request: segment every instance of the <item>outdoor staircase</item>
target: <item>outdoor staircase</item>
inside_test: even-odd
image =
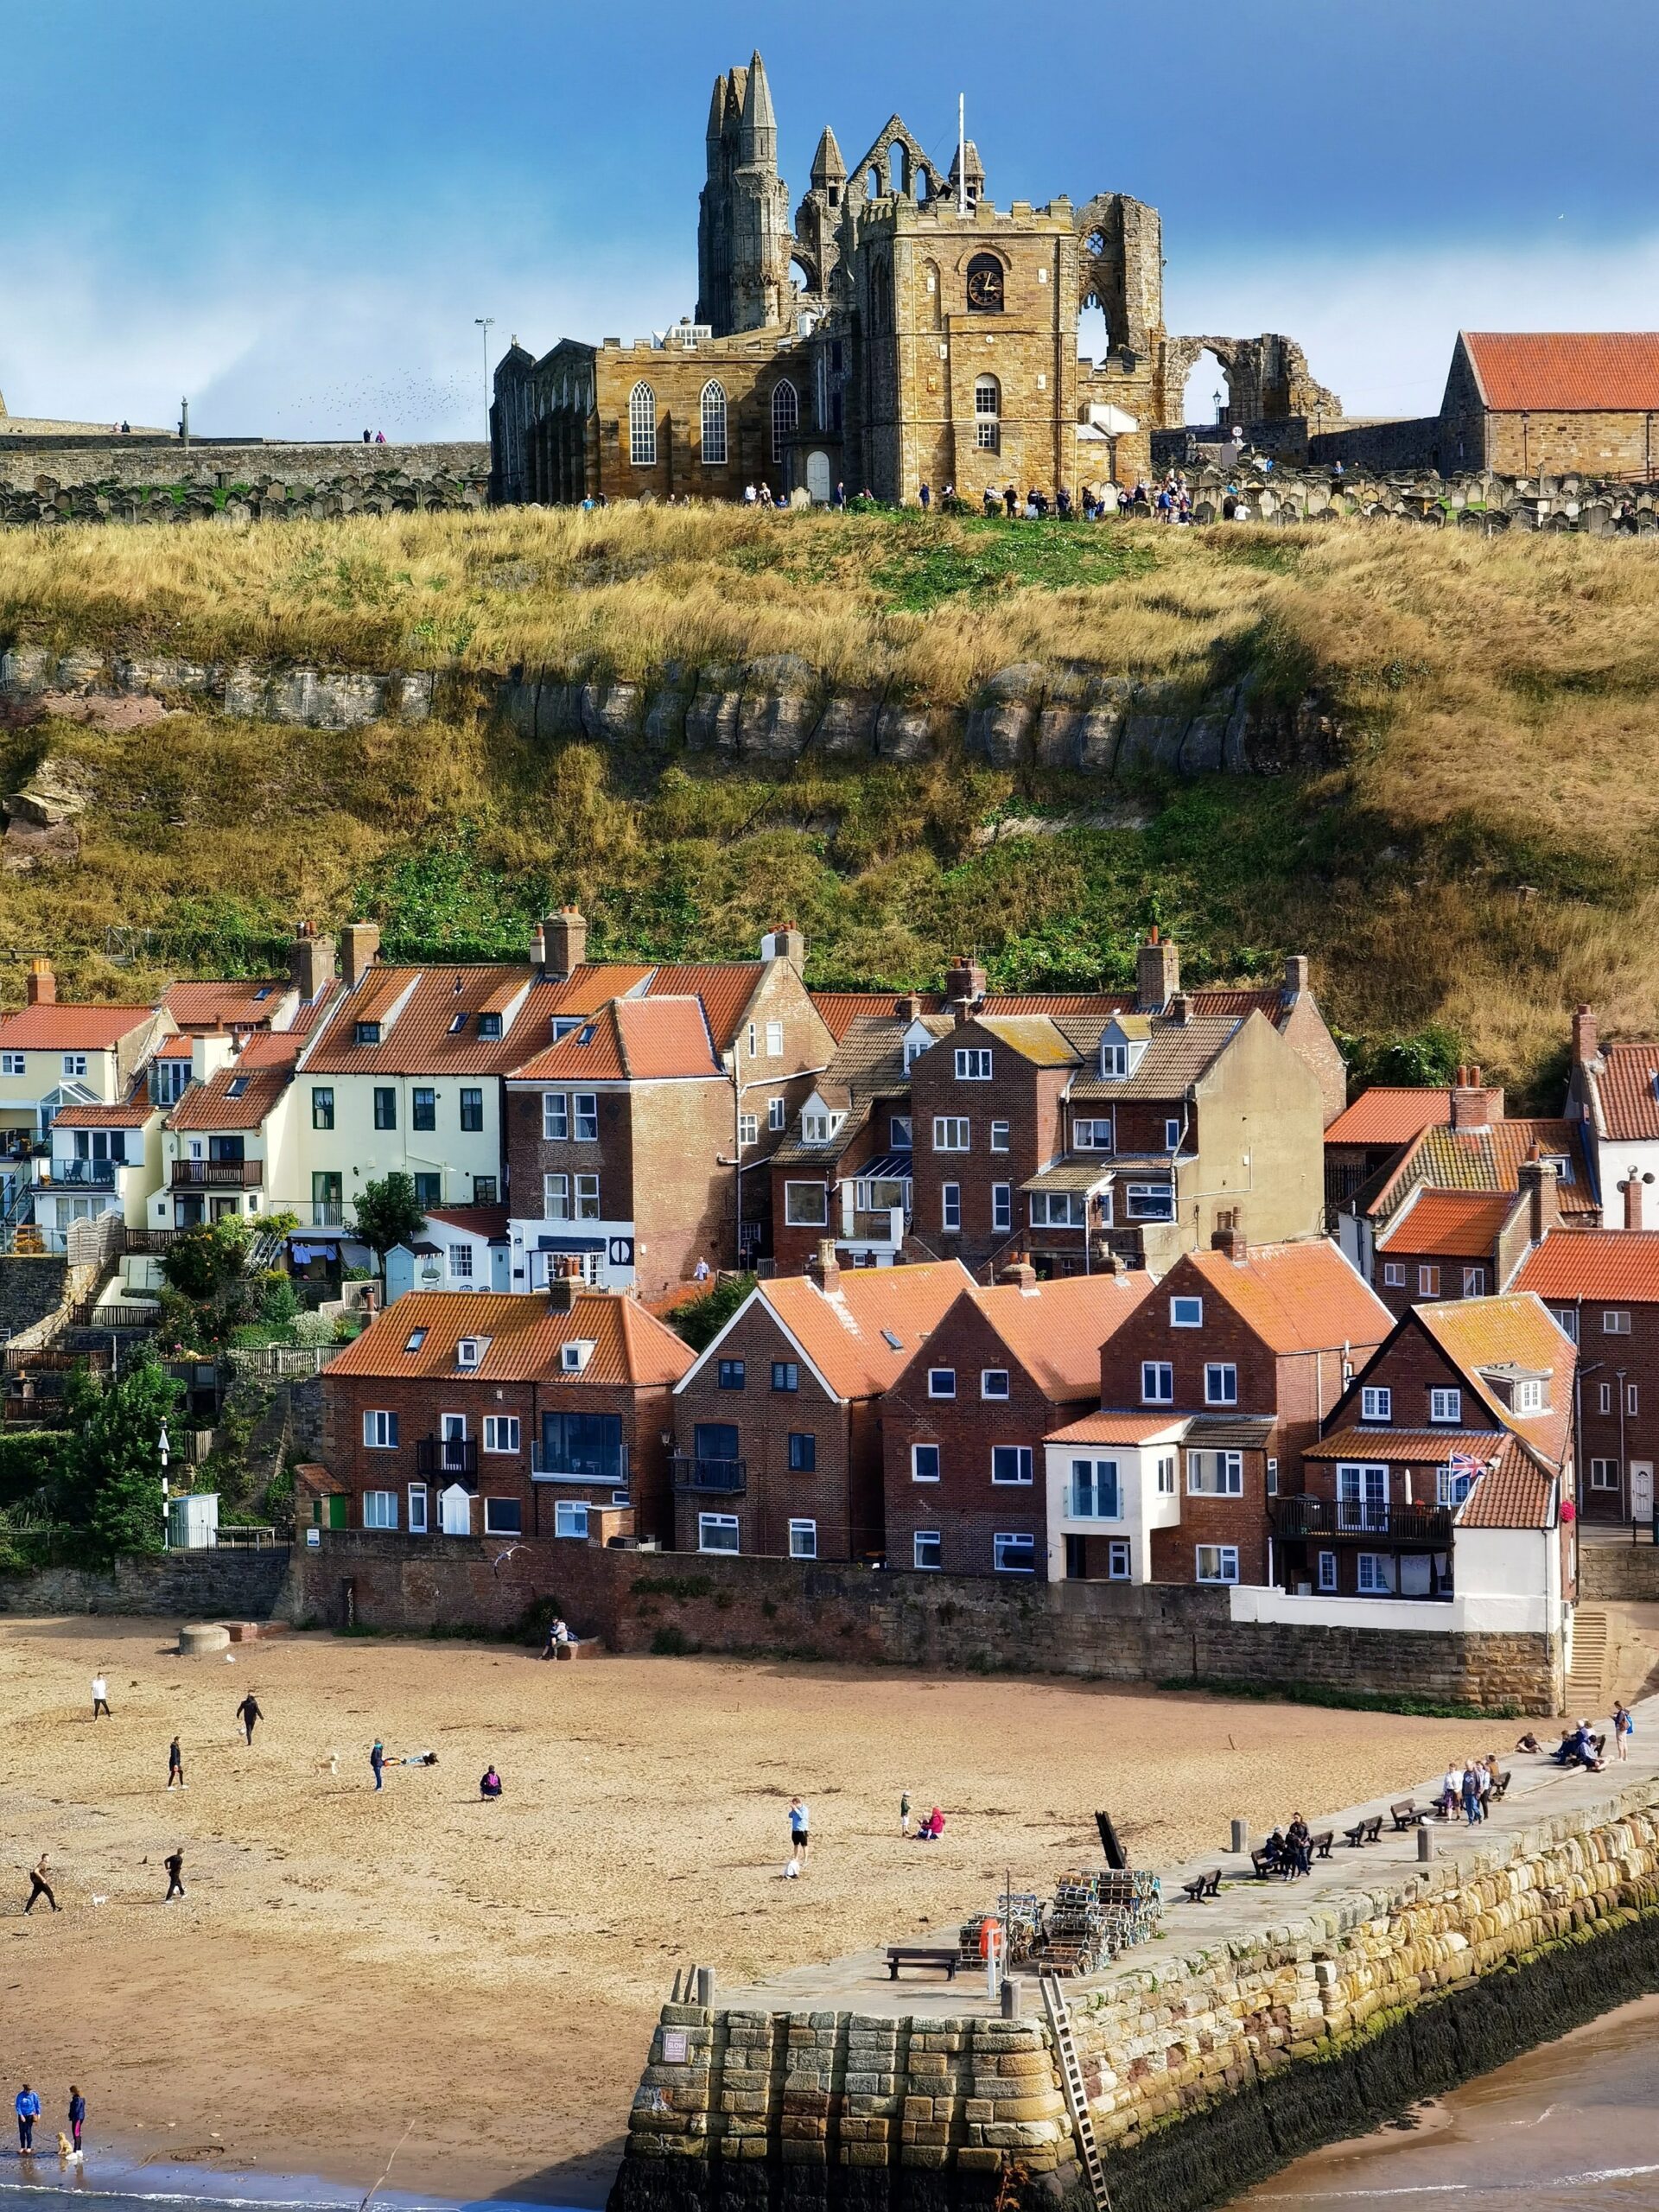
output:
[[[1075,2045],[1067,2000],[1056,1977],[1040,1974],[1039,1980],[1050,2026],[1053,2034],[1065,2096],[1096,2212],[1110,2212],[1110,2200]]]
[[[1569,1716],[1586,1716],[1593,1719],[1599,1716],[1608,1655],[1608,1619],[1605,1611],[1580,1608],[1575,1611],[1571,1670],[1566,1681],[1566,1702]]]

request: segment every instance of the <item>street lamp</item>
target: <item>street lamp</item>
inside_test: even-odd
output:
[[[1212,394],[1212,402],[1215,410],[1215,418],[1217,424],[1220,425],[1223,416],[1224,396],[1219,390]]]
[[[158,1454],[162,1472],[161,1476],[163,1513],[163,1550],[169,1548],[168,1511],[169,1484],[168,1472],[170,1458],[170,1444],[165,1421],[163,1417],[158,1440]]]
[[[486,444],[489,439],[490,386],[488,330],[493,325],[494,317],[474,317],[475,324],[480,328],[483,354],[485,425]]]

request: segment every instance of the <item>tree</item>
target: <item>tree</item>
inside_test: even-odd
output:
[[[66,1452],[65,1493],[74,1516],[105,1555],[159,1553],[163,1548],[162,1469],[159,1443],[163,1423],[176,1410],[181,1389],[148,1347],[118,1379],[106,1384],[81,1367],[72,1371],[66,1394],[72,1427]]]
[[[410,1245],[426,1226],[426,1217],[417,1200],[411,1176],[401,1171],[391,1171],[384,1179],[366,1181],[355,1205],[358,1234],[384,1263],[385,1255],[397,1245]]]
[[[218,1304],[243,1274],[251,1242],[249,1228],[236,1217],[228,1217],[183,1231],[162,1255],[162,1270],[169,1286],[198,1304]]]
[[[703,1351],[734,1315],[755,1287],[756,1277],[752,1274],[741,1274],[721,1280],[706,1291],[672,1308],[665,1317],[669,1324],[695,1351]]]

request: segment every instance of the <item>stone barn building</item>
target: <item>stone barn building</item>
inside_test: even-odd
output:
[[[1156,210],[1119,192],[995,207],[975,145],[965,140],[944,175],[896,114],[849,168],[831,130],[823,130],[792,227],[778,161],[778,126],[764,64],[758,55],[716,79],[706,132],[707,181],[700,198],[697,315],[636,344],[563,340],[539,359],[515,340],[496,371],[492,424],[493,495],[504,502],[568,503],[588,496],[735,498],[750,484],[827,501],[836,486],[914,502],[923,481],[977,504],[985,492],[1132,480],[1150,467],[1150,431],[1182,424],[1185,375],[1205,352],[1214,354],[1227,387],[1230,418],[1250,423],[1342,412],[1289,339],[1171,338],[1163,326],[1161,225]],[[1079,318],[1097,307],[1106,325],[1102,358],[1079,358]]]

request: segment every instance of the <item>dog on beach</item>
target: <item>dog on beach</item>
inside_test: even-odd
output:
[[[68,2162],[72,2160],[79,2161],[83,2154],[75,2150],[68,2136],[60,2130],[57,2134],[57,2152],[60,2161]]]
[[[317,1765],[315,1771],[320,1775],[337,1776],[339,1769],[340,1757],[338,1751],[334,1751]]]

